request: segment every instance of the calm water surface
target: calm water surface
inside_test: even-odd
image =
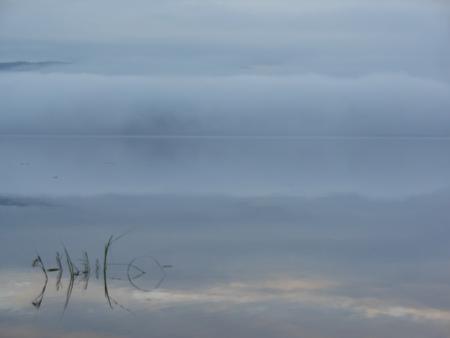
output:
[[[0,337],[232,337],[381,338],[450,337],[450,139],[307,139],[265,138],[32,137],[2,136],[0,140],[0,217],[1,236],[0,255]]]

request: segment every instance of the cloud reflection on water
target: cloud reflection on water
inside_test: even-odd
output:
[[[230,311],[243,307],[265,309],[269,311],[271,304],[283,304],[303,307],[318,308],[324,311],[340,311],[349,312],[367,319],[381,317],[401,318],[414,321],[436,321],[445,323],[450,321],[450,310],[420,306],[406,303],[398,303],[388,298],[364,298],[339,295],[339,285],[332,281],[309,279],[297,279],[287,277],[283,278],[252,281],[234,281],[230,283],[213,285],[200,289],[160,289],[147,293],[122,285],[110,286],[111,292],[138,313],[157,311],[181,306],[200,307],[205,311]],[[1,295],[2,309],[22,312],[31,314],[30,299],[42,282],[34,273],[7,271],[1,271],[1,289],[8,291]],[[83,303],[100,311],[102,307],[106,310],[101,283],[95,281],[96,286],[77,295],[73,301]],[[47,303],[51,307],[60,302],[55,291],[51,291]]]

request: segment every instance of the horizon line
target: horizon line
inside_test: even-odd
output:
[[[87,137],[136,138],[191,138],[230,139],[234,138],[239,139],[444,139],[450,139],[450,136],[418,135],[234,135],[230,134],[218,135],[205,134],[201,135],[189,134],[158,134],[138,133],[134,134],[126,133],[0,133],[0,137]]]

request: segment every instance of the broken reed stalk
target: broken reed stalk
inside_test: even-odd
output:
[[[43,262],[38,253],[37,256],[34,261],[33,259],[32,266],[35,267],[40,267],[45,276],[45,277],[48,281],[48,276]]]
[[[64,249],[67,263],[70,275],[70,276],[72,279],[75,275],[74,267],[72,261],[68,252],[66,248],[67,247],[63,247]]]
[[[59,255],[59,251],[58,253],[57,251],[56,256],[57,267],[53,268],[49,268],[48,267],[47,272],[52,272],[61,271],[63,270],[60,257]]]
[[[75,280],[81,273],[86,281],[85,288],[86,290],[91,270],[88,254],[85,250],[84,253],[83,268],[81,272],[73,262],[66,247],[63,245],[64,252],[69,272],[70,279],[66,294],[66,298],[63,311],[63,315],[67,308],[70,300]],[[35,267],[39,266],[43,272],[45,277],[45,284],[40,294],[32,302],[35,307],[39,308],[42,302],[48,281],[47,271],[51,272],[58,271],[56,286],[57,290],[60,290],[63,270],[62,261],[62,257],[59,252],[56,252],[56,256],[57,268],[52,268],[46,269],[40,256],[38,254],[31,266]],[[131,231],[129,231],[115,238],[112,234],[105,245],[103,263],[103,275],[105,298],[106,296],[110,308],[113,308],[113,303],[130,312],[131,311],[119,303],[109,295],[107,278],[108,262],[108,255],[113,242],[128,234]],[[96,278],[99,279],[100,267],[99,259],[97,257],[95,264],[95,270]],[[131,266],[141,273],[137,276],[134,276],[133,279],[137,279],[146,272],[131,263]],[[158,265],[161,269],[161,265],[157,262]],[[130,269],[130,264],[127,268]]]
[[[39,309],[41,306],[44,296],[48,282],[48,279],[46,279],[44,283],[44,285],[41,291],[37,297],[32,301],[32,305],[39,310]]]
[[[95,275],[97,280],[99,279],[100,265],[98,257],[96,260],[95,267]]]
[[[85,250],[84,252],[83,271],[82,270],[84,281],[85,279],[84,289],[86,290],[88,286],[90,275],[91,270],[90,265],[88,254]]]
[[[70,277],[69,283],[66,294],[66,298],[64,306],[63,313],[64,313],[68,306],[72,291],[76,273],[77,273],[74,268],[74,266],[69,254],[65,246],[63,246],[69,271]]]
[[[40,267],[43,273],[44,273],[45,279],[44,285],[41,291],[37,297],[32,301],[32,305],[39,309],[42,303],[48,281],[48,276],[43,262],[38,253],[34,261],[33,259],[32,266],[35,267]]]
[[[88,254],[85,250],[84,252],[84,267],[83,272],[84,274],[88,274],[89,276],[90,272],[90,264]]]
[[[61,286],[61,282],[63,270],[60,253],[58,252],[56,252],[56,260],[58,267],[59,271],[56,280],[56,288],[58,292]]]

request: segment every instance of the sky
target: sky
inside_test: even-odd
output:
[[[446,1],[374,1],[370,0],[274,1],[206,1],[184,0],[158,1],[80,1],[64,0],[22,1],[0,0],[0,7],[0,133],[111,134],[297,136],[450,136],[450,45],[450,9]],[[22,65],[13,62],[30,62]]]

